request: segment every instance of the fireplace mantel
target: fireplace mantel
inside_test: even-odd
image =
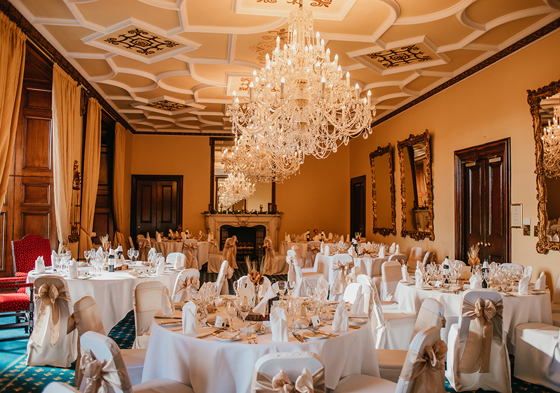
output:
[[[277,240],[281,214],[211,214],[206,214],[206,227],[213,235],[215,239],[220,239],[220,226],[229,225],[238,227],[245,226],[250,227],[258,225],[262,225],[266,227],[266,235],[271,238],[274,248],[278,250]]]

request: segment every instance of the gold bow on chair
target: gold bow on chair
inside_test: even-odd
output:
[[[229,237],[224,244],[223,255],[223,259],[229,261],[227,262],[231,265],[233,263],[235,255],[233,241]]]
[[[419,352],[409,349],[407,353],[407,358],[405,362],[399,378],[405,381],[411,381],[415,380],[414,389],[414,393],[429,393],[445,391],[445,378],[444,374],[445,366],[445,358],[447,351],[447,346],[443,340],[439,340],[432,346],[426,346],[424,353],[420,354]]]
[[[296,380],[295,384],[292,383],[288,377],[282,370],[279,372],[271,379],[267,376],[259,372],[257,372],[256,380],[254,386],[254,391],[261,393],[269,392],[294,393],[305,393],[324,392],[325,390],[324,368],[322,368],[312,375],[308,369],[304,368],[301,375]]]
[[[195,276],[190,277],[186,276],[184,280],[178,279],[177,283],[177,287],[175,292],[174,295],[181,294],[187,292],[187,294],[189,289],[193,288],[198,291],[200,284],[200,282],[199,277]]]
[[[289,255],[287,256],[286,257],[286,263],[287,263],[289,267],[288,276],[288,282],[296,282],[296,274],[295,267],[297,264],[297,262],[293,256]]]
[[[265,253],[264,266],[265,271],[270,271],[272,268],[272,262],[275,258],[275,252],[273,247],[272,242],[268,237],[264,241],[263,245],[263,249]]]
[[[459,363],[458,372],[463,373],[476,373],[474,372],[488,373],[490,366],[490,357],[494,326],[492,320],[494,318],[502,319],[503,304],[502,300],[495,303],[488,299],[484,300],[480,298],[473,304],[463,299],[463,310],[462,317],[470,317],[469,330],[465,347],[462,357]]]
[[[335,295],[343,294],[347,286],[346,279],[347,272],[354,267],[354,262],[348,262],[344,263],[340,262],[335,262],[332,267],[332,271],[338,271],[338,273],[335,277],[332,284],[331,293]]]
[[[64,288],[59,289],[52,283],[49,288],[48,283],[44,283],[40,287],[36,289],[35,298],[35,303],[40,302],[40,305],[35,327],[30,338],[35,344],[41,347],[46,336],[47,326],[50,326],[50,344],[53,348],[59,338],[60,322],[60,306],[59,302],[63,302],[70,303],[70,296]]]
[[[123,362],[120,368],[118,367],[114,357],[103,362],[99,361],[90,350],[85,350],[82,356],[80,368],[82,372],[85,383],[83,390],[84,393],[103,393],[108,391],[107,387],[110,386],[116,389],[124,390],[128,390],[132,388],[131,384],[129,379],[125,377],[126,373],[126,369]]]
[[[320,247],[321,246],[308,244],[307,251],[312,251],[311,266],[308,266],[308,265],[307,258],[305,262],[305,267],[313,267],[317,253],[320,251]]]
[[[186,265],[185,267],[191,268],[193,265],[193,261],[196,261],[195,252],[197,248],[197,243],[193,242],[185,242],[183,245],[183,251],[186,257]]]

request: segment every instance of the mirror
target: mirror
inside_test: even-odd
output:
[[[433,194],[430,137],[428,130],[419,135],[413,136],[397,143],[399,159],[401,186],[401,236],[406,237],[407,235],[416,240],[427,238],[431,240],[435,239],[433,227]]]
[[[384,236],[392,234],[396,236],[396,219],[395,196],[393,152],[391,143],[384,147],[378,147],[376,151],[370,153],[370,158],[372,185],[373,219],[373,234],[378,233]]]
[[[218,194],[222,183],[227,176],[222,165],[221,160],[223,152],[226,148],[231,149],[235,141],[231,138],[211,138],[211,178],[210,211],[215,213],[218,209]],[[238,202],[230,209],[234,211],[244,211],[248,212],[255,211],[260,212],[262,206],[262,212],[265,213],[269,212],[269,204],[273,203],[275,199],[275,188],[272,183],[257,183],[255,193],[250,197],[244,200]],[[273,205],[271,205],[272,211],[274,211]]]
[[[544,167],[543,129],[548,125],[548,121],[552,119],[555,107],[560,106],[560,80],[536,90],[528,90],[528,100],[533,121],[533,126],[535,145],[535,151],[537,182],[537,187],[538,239],[536,248],[537,252],[545,254],[550,250],[560,251],[560,241],[557,241],[560,236],[560,186],[560,178],[548,175]]]

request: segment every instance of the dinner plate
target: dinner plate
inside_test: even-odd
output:
[[[532,290],[534,291],[530,291],[530,293],[536,295],[545,294],[548,292],[546,291],[542,291]]]
[[[237,296],[233,295],[221,295],[221,298],[225,300],[233,300],[237,299]]]
[[[215,334],[216,339],[220,340],[221,341],[240,341],[241,339],[241,334],[239,331],[235,332],[224,331],[219,333]]]
[[[368,322],[369,318],[365,317],[351,317],[350,315],[349,320],[349,325],[358,326],[366,324]]]
[[[328,338],[330,336],[314,331],[304,331],[301,335],[308,339],[313,340],[319,340]]]

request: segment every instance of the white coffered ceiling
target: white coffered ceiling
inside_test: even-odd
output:
[[[225,113],[233,90],[242,91],[253,70],[261,68],[266,54],[274,48],[276,37],[286,38],[288,13],[296,6],[297,0],[10,0],[13,5],[61,52],[130,124],[139,133],[221,134],[231,130]],[[358,83],[365,93],[371,89],[377,105],[377,120],[560,17],[560,0],[304,0],[304,6],[314,11],[315,30],[320,32],[332,54],[338,54],[343,70],[350,72],[352,83]]]

